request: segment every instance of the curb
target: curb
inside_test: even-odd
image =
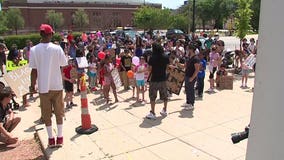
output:
[[[40,125],[37,125],[33,127],[35,127],[35,132],[34,136],[35,134],[35,139],[38,140],[39,143],[42,151],[46,160],[49,160],[49,157],[44,146],[44,144],[42,139],[39,133],[37,132],[43,129],[45,128],[40,128],[36,129],[38,128],[36,127]]]

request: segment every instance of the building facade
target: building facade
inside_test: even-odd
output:
[[[3,2],[3,11],[7,10],[10,8],[16,8],[20,9],[23,17],[25,21],[25,25],[24,29],[29,31],[33,31],[38,30],[39,25],[43,23],[47,23],[46,14],[48,10],[55,10],[55,12],[62,12],[64,20],[64,25],[58,29],[73,30],[78,30],[79,28],[74,25],[72,17],[75,12],[79,9],[83,9],[88,15],[89,21],[89,25],[83,30],[113,29],[119,26],[133,26],[133,20],[134,12],[145,3],[140,0],[125,0],[121,1],[117,0],[116,1],[110,0],[63,0],[59,1],[51,0],[7,0]],[[159,8],[163,8],[161,4],[152,4],[147,3],[146,5],[148,5]]]

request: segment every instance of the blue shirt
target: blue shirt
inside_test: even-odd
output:
[[[207,63],[205,59],[202,59],[200,62],[200,63],[202,67],[201,69],[200,67],[200,71],[198,73],[198,78],[204,78],[205,77],[206,63]]]

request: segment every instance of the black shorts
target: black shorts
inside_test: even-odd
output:
[[[214,73],[216,72],[217,68],[218,67],[213,67],[213,71],[211,73],[210,71],[209,79],[213,79],[214,77]]]
[[[68,81],[64,80],[64,86],[65,92],[73,92],[74,88],[73,85],[74,84]]]

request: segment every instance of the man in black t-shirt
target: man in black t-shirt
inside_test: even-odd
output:
[[[185,85],[186,99],[186,103],[182,105],[187,110],[194,109],[195,96],[195,92],[194,87],[196,81],[197,75],[199,71],[200,62],[199,58],[195,55],[196,46],[193,44],[189,44],[189,57],[186,62],[185,67]]]
[[[13,144],[17,143],[18,139],[18,138],[13,136],[10,132],[15,128],[20,121],[22,119],[19,117],[14,117],[14,114],[10,107],[9,107],[12,96],[12,92],[10,88],[6,87],[0,92],[0,142],[2,142],[6,144]]]
[[[153,50],[153,54],[148,63],[149,64],[150,78],[149,96],[150,100],[151,108],[150,112],[146,117],[146,118],[151,119],[156,119],[155,110],[155,101],[157,97],[157,93],[159,90],[160,97],[164,102],[164,107],[160,113],[163,117],[167,115],[167,95],[166,76],[166,69],[169,63],[169,57],[164,54],[164,52],[163,47],[159,44],[155,42],[152,45]]]

